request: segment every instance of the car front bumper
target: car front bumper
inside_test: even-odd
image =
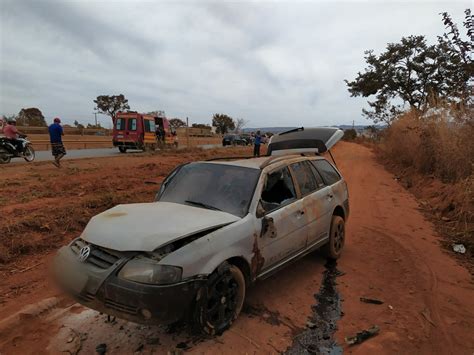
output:
[[[76,261],[75,255],[70,251],[69,247],[63,247],[58,251],[57,259],[61,259],[63,264],[69,263],[68,267],[63,267],[55,271],[56,278],[60,286],[78,302],[87,307],[103,313],[140,324],[169,324],[185,318],[190,312],[198,291],[205,283],[205,279],[192,279],[169,285],[148,285],[122,279],[117,276],[118,270],[123,266],[127,259],[120,261],[109,270],[103,270],[98,272],[96,267],[82,263]],[[80,269],[81,280],[75,281],[71,288],[70,280],[75,278],[65,270],[72,268]],[[76,284],[81,285],[75,288]],[[64,279],[68,278],[69,282]]]

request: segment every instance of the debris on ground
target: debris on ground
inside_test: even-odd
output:
[[[96,346],[96,352],[99,354],[106,354],[107,350],[107,344],[103,343],[102,343]]]
[[[349,337],[345,337],[345,340],[348,345],[354,345],[359,344],[372,337],[378,334],[380,330],[380,329],[377,325],[373,325],[373,326],[366,330],[359,332],[354,336]]]
[[[383,301],[376,299],[361,297],[360,296],[360,301],[366,303],[375,304],[380,305],[384,303]]]
[[[342,316],[342,299],[336,287],[337,283],[336,278],[344,274],[337,269],[337,263],[329,259],[325,265],[326,270],[323,275],[322,283],[319,292],[315,296],[317,303],[312,308],[313,313],[309,318],[306,324],[306,328],[299,334],[294,337],[292,346],[285,351],[287,355],[307,353],[318,353],[342,354],[342,347],[338,345],[334,338],[334,334],[337,328],[337,322]]]
[[[79,353],[82,348],[82,344],[87,338],[87,334],[85,333],[81,333],[71,328],[65,344],[61,351],[67,353],[74,355]]]
[[[430,310],[427,308],[424,309],[424,310],[420,312],[423,317],[432,325],[435,327],[436,327],[436,325],[432,319],[431,316]]]
[[[453,247],[453,251],[458,253],[463,254],[466,252],[466,249],[464,245],[462,244],[454,244]]]

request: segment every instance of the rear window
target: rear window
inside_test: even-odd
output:
[[[317,183],[313,174],[308,165],[304,162],[299,162],[291,165],[291,169],[292,169],[294,173],[302,195],[306,195],[316,190],[317,188]]]
[[[312,163],[316,168],[316,169],[321,175],[327,185],[331,185],[336,183],[337,182],[341,179],[341,177],[331,164],[325,160],[321,159],[322,160],[317,160],[311,161]]]
[[[116,120],[115,127],[118,130],[124,130],[125,128],[125,120],[121,118],[117,118]]]
[[[135,118],[130,118],[132,119],[128,119],[128,130],[131,131],[136,131],[137,125],[137,119]]]

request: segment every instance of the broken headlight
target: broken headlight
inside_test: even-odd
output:
[[[128,280],[146,284],[153,284],[158,285],[175,283],[181,281],[182,271],[180,267],[156,264],[158,263],[151,259],[143,257],[138,257],[127,262],[123,268],[119,271],[118,277]]]

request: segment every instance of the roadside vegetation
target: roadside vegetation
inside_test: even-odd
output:
[[[374,122],[384,124],[384,129],[378,131],[371,140],[375,145],[375,150],[381,159],[419,200],[423,209],[429,212],[445,239],[445,245],[450,249],[456,244],[463,244],[467,250],[466,254],[470,259],[474,254],[474,100],[473,92],[474,78],[474,23],[470,8],[465,10],[463,35],[448,13],[441,14],[446,30],[438,39],[436,44],[428,44],[424,36],[409,36],[396,43],[388,44],[385,52],[377,55],[372,51],[366,51],[367,68],[352,81],[346,81],[351,96],[374,97],[369,103],[370,110],[363,110],[363,115]]]

